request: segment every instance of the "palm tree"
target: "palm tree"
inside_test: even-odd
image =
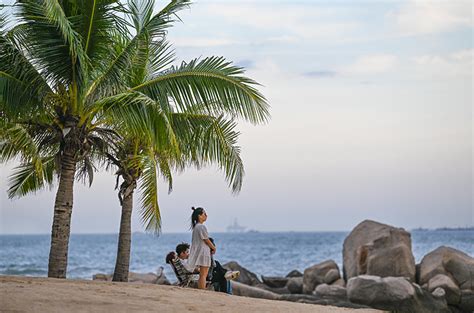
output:
[[[192,107],[200,107],[200,111],[215,116],[223,114],[231,118],[243,118],[253,123],[264,122],[268,117],[268,105],[262,95],[253,86],[257,83],[241,75],[242,69],[233,66],[223,58],[212,57],[180,64],[163,71],[173,58],[165,41],[166,30],[174,20],[175,13],[189,5],[187,0],[174,0],[153,16],[154,1],[131,1],[125,6],[118,1],[106,0],[87,1],[75,0],[66,1],[54,0],[17,0],[13,7],[14,17],[9,23],[4,17],[0,21],[0,111],[3,118],[0,124],[0,161],[6,162],[20,157],[21,163],[12,176],[9,197],[22,196],[54,182],[54,171],[58,176],[58,186],[55,202],[48,270],[48,276],[62,278],[66,277],[70,223],[73,204],[74,178],[88,178],[91,183],[95,164],[100,164],[118,138],[115,126],[121,123],[130,123],[129,128],[137,128],[143,124],[130,117],[142,116],[140,112],[130,113],[147,106],[154,106],[165,112],[187,112]],[[132,24],[128,23],[124,16],[131,16]],[[143,15],[136,12],[148,12]]]
[[[131,216],[133,208],[133,195],[138,185],[141,190],[141,212],[142,220],[148,230],[159,234],[161,227],[161,218],[158,203],[157,174],[161,174],[168,183],[170,192],[172,187],[172,170],[180,171],[191,165],[198,167],[216,162],[224,172],[233,192],[239,192],[244,171],[239,149],[236,145],[238,134],[235,130],[236,125],[232,118],[238,116],[256,123],[268,118],[267,105],[264,98],[252,86],[255,82],[239,75],[244,72],[221,58],[214,57],[184,63],[179,67],[166,68],[174,59],[172,50],[163,38],[156,39],[152,36],[145,36],[136,40],[141,49],[133,69],[129,70],[128,80],[132,90],[140,90],[155,102],[144,101],[140,103],[141,108],[123,112],[115,110],[118,115],[115,120],[131,120],[136,122],[128,122],[118,125],[117,130],[124,137],[108,156],[109,162],[117,168],[117,188],[122,211],[116,262],[113,281],[128,281],[131,240]],[[130,18],[138,35],[153,23],[153,1],[130,2]],[[123,181],[119,187],[119,178]]]
[[[225,173],[230,186],[234,192],[238,192],[241,188],[244,171],[239,149],[236,145],[238,134],[234,129],[236,125],[233,121],[218,117],[193,113],[173,113],[167,115],[167,119],[161,119],[170,121],[169,143],[161,144],[155,138],[156,133],[153,128],[143,129],[139,135],[128,131],[124,137],[108,156],[109,162],[117,168],[116,174],[117,178],[116,189],[119,189],[118,195],[122,209],[116,263],[113,277],[113,281],[128,281],[131,241],[131,216],[133,208],[133,196],[136,188],[140,187],[141,195],[141,217],[147,231],[159,233],[161,228],[161,217],[158,202],[158,192],[157,175],[161,175],[169,185],[168,190],[172,191],[172,170],[181,171],[191,165],[198,167],[212,163],[217,163]],[[159,123],[148,123],[148,125],[155,125]],[[123,181],[119,187],[119,178]]]

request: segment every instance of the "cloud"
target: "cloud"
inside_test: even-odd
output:
[[[469,0],[443,1],[431,1],[411,0],[401,6],[399,10],[390,12],[388,18],[394,20],[399,32],[403,35],[411,35],[436,33],[452,31],[461,28],[470,28],[473,26],[472,11],[472,2]]]
[[[437,77],[472,76],[472,72],[474,55],[474,49],[464,49],[444,55],[424,55],[413,58],[412,60],[417,68],[418,72],[422,75],[430,77],[437,76]]]
[[[242,67],[246,69],[251,69],[256,67],[254,66],[256,66],[254,61],[247,59],[245,59],[235,62],[236,67],[237,66]]]
[[[355,60],[355,62],[340,70],[346,74],[377,74],[381,73],[386,72],[394,68],[397,63],[398,58],[394,55],[388,54],[378,54],[374,55],[369,55],[361,57]]]
[[[297,5],[273,4],[270,10],[268,4],[255,4],[251,3],[235,4],[227,4],[215,3],[208,6],[206,11],[213,12],[217,12],[220,17],[233,24],[244,26],[266,33],[273,33],[268,35],[266,41],[284,43],[308,40],[330,40],[334,41],[349,40],[356,31],[360,30],[360,24],[354,21],[348,21],[340,16],[338,10],[322,6],[308,5]]]
[[[222,38],[213,38],[215,39],[204,37],[173,37],[172,40],[173,44],[177,47],[199,47],[197,48],[207,47],[226,46],[239,44],[239,42],[233,40]]]
[[[328,78],[336,76],[338,74],[334,71],[328,70],[319,70],[317,71],[312,71],[303,73],[303,77],[304,76],[312,78]]]

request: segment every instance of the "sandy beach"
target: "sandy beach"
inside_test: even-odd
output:
[[[382,311],[366,309],[349,309],[281,301],[275,301],[234,296],[214,292],[180,288],[181,287],[141,284],[100,282],[95,281],[40,278],[13,276],[0,276],[0,312],[141,312],[259,312],[263,313],[290,312],[308,312],[346,313],[350,312],[365,313],[377,313]]]

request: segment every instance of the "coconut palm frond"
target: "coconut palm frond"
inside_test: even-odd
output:
[[[141,195],[140,204],[141,218],[146,230],[155,234],[159,234],[161,231],[161,215],[158,203],[158,191],[157,170],[158,166],[153,156],[149,154],[144,160],[144,170],[140,182],[140,189]]]
[[[44,74],[45,78],[51,86],[55,86],[59,84],[72,84],[79,88],[82,83],[87,59],[82,47],[82,37],[75,31],[71,22],[65,14],[62,7],[57,0],[32,1],[22,0],[17,2],[15,14],[20,23],[25,25],[17,30],[16,40],[21,47],[26,51],[40,73]]]
[[[26,128],[22,125],[9,123],[4,121],[0,121],[0,162],[6,162],[12,160],[19,155],[21,155],[23,159],[37,159],[41,158],[35,138],[30,135]]]
[[[158,100],[165,98],[171,98],[182,111],[186,111],[188,107],[198,104],[204,104],[208,111],[216,115],[227,113],[233,116],[243,118],[253,123],[265,122],[269,117],[268,104],[265,98],[255,87],[259,84],[243,75],[243,69],[232,65],[222,57],[209,57],[200,61],[196,59],[177,67],[173,67],[169,70],[141,84],[130,89],[134,91],[140,91]]]
[[[8,197],[11,198],[24,196],[29,193],[33,193],[45,187],[50,187],[53,183],[56,170],[55,165],[54,157],[48,157],[46,158],[37,159],[32,162],[25,163],[14,168],[12,174],[9,178],[9,182]]]

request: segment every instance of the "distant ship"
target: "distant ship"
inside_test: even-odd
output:
[[[245,231],[246,227],[242,226],[237,223],[237,219],[234,219],[234,220],[233,224],[229,225],[227,228],[227,232],[237,233],[241,233]]]

